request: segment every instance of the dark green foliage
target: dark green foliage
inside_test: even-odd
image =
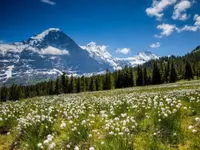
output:
[[[194,75],[192,67],[190,62],[188,61],[186,61],[185,66],[185,71],[184,78],[190,80],[194,78]]]
[[[68,91],[68,79],[69,81],[68,77],[67,77],[65,72],[64,71],[61,77],[62,91],[63,93],[67,93]]]
[[[174,62],[172,62],[171,65],[170,74],[170,78],[169,79],[170,83],[176,82],[177,80],[177,73]]]
[[[56,80],[55,88],[55,92],[53,93],[57,94],[57,95],[62,93],[62,87],[60,78],[58,77]]]
[[[82,92],[86,91],[85,82],[85,77],[83,75],[80,79],[80,92]]]
[[[97,76],[96,79],[96,90],[99,91],[103,90],[103,84],[102,77],[101,76]]]
[[[9,89],[4,86],[1,88],[1,101],[6,102],[4,101],[8,100],[9,96]]]
[[[103,85],[104,89],[104,90],[108,90],[116,88],[115,87],[115,83],[113,75],[109,70],[106,70],[105,78],[104,83],[104,87]]]
[[[96,91],[96,84],[94,74],[91,78],[90,87],[90,91]]]
[[[49,95],[53,95],[54,93],[54,89],[55,91],[54,86],[54,81],[50,81],[49,83],[48,81],[48,88],[49,90],[48,91]]]
[[[166,65],[164,67],[164,79],[163,79],[167,84],[169,81],[170,69],[170,65],[169,60]]]
[[[153,68],[152,77],[152,84],[160,84],[161,82],[161,76],[160,69],[159,69],[157,61],[156,60],[153,64]]]
[[[137,68],[137,74],[136,85],[138,86],[142,86],[143,84],[143,80],[144,80],[143,76],[143,72],[141,67],[139,65]]]
[[[69,89],[69,93],[75,93],[76,91],[76,86],[75,77],[74,79],[73,75],[71,75]]]
[[[150,83],[147,71],[147,68],[144,68],[143,71],[143,85],[149,85],[149,81]]]
[[[81,92],[81,80],[79,76],[76,80],[77,85],[76,83],[76,89],[77,93]]]

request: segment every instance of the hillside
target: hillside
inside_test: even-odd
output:
[[[157,86],[139,87],[99,92],[92,92],[77,94],[73,94],[54,96],[38,97],[15,102],[5,102],[0,105],[0,149],[22,149],[26,150],[52,149],[91,150],[131,150],[135,149],[146,150],[154,149],[173,150],[189,150],[200,149],[200,98],[200,80],[175,83],[171,84],[165,84]]]

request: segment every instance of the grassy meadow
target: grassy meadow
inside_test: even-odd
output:
[[[200,150],[200,80],[193,81],[185,81],[172,84],[167,84],[143,87],[138,87],[97,92],[88,92],[86,93],[39,97],[12,102],[0,103],[0,150],[42,150],[107,150],[194,150]]]

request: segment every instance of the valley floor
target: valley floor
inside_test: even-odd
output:
[[[200,150],[200,80],[180,82],[172,84],[167,84],[143,87],[137,87],[124,89],[120,89],[108,91],[52,96],[39,97],[13,102],[0,103],[0,150],[10,149],[23,150],[27,149],[32,150],[46,149],[65,150],[133,150],[173,150],[177,149],[182,150]]]

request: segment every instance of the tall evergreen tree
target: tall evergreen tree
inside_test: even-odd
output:
[[[81,92],[81,80],[79,76],[76,80],[76,91],[77,93]]]
[[[49,95],[53,95],[54,93],[55,88],[54,87],[54,81],[52,80],[48,82],[48,84],[49,92],[48,90]]]
[[[74,75],[71,75],[69,89],[70,94],[71,93],[75,93],[76,91],[76,85],[75,80],[73,76]]]
[[[9,96],[9,92],[8,87],[7,89],[4,85],[1,89],[1,101],[4,102],[8,100]]]
[[[142,86],[143,84],[143,72],[141,66],[138,65],[137,70],[137,77],[136,82],[137,86]]]
[[[185,66],[185,71],[184,78],[190,80],[194,78],[194,76],[191,64],[189,61],[186,61]]]
[[[156,61],[154,61],[153,66],[152,79],[152,84],[160,84],[161,82],[161,75],[160,70]]]
[[[115,81],[113,76],[112,73],[109,73],[109,89],[115,89]]]
[[[57,94],[57,95],[62,93],[62,87],[60,78],[59,77],[56,79],[55,90],[55,94]]]
[[[130,75],[129,84],[130,87],[133,87],[135,83],[134,72],[132,67],[130,67],[129,70]]]
[[[91,78],[90,87],[90,91],[96,91],[96,84],[94,74]]]
[[[164,80],[163,78],[164,82],[168,83],[169,81],[170,68],[170,64],[168,60],[166,67],[165,65],[164,74]]]
[[[16,98],[17,92],[17,86],[14,84],[13,83],[10,89],[9,100],[17,100],[17,96]]]
[[[148,81],[148,75],[146,66],[143,70],[143,85],[148,85],[149,84]]]
[[[82,92],[86,91],[85,82],[85,77],[83,76],[81,76],[80,83],[80,92]]]
[[[64,71],[61,77],[62,91],[63,93],[67,93],[68,91],[68,77],[67,77],[65,72]]]
[[[122,71],[123,73],[123,86],[126,87],[130,87],[131,81],[130,83],[131,77],[130,70],[127,65],[126,65]]]
[[[103,90],[103,87],[102,76],[97,76],[96,79],[96,90],[99,91]]]
[[[175,67],[174,61],[172,61],[171,65],[170,74],[170,78],[169,79],[170,83],[176,82],[177,80],[177,71]]]
[[[115,87],[115,83],[114,78],[112,74],[113,73],[109,73],[111,72],[107,69],[106,71],[104,85],[104,89],[107,90],[114,89]]]

